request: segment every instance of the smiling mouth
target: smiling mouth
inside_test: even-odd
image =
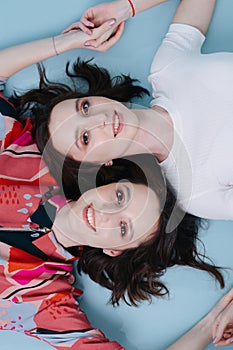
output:
[[[123,119],[121,114],[116,112],[115,110],[113,118],[113,133],[115,138],[121,131],[123,127]]]
[[[84,220],[88,227],[92,229],[95,233],[96,232],[95,223],[95,214],[92,204],[89,205],[84,208],[83,215]]]

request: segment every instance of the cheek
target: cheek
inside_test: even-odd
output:
[[[90,235],[89,238],[89,244],[92,246],[97,246],[103,248],[109,248],[117,246],[119,246],[123,243],[122,242],[117,234],[116,230],[106,229],[102,229],[104,228],[100,229],[97,237],[94,235]]]
[[[145,210],[145,208],[141,208],[141,211],[139,211],[135,212],[134,216],[135,220],[135,227],[137,227],[139,234],[139,236],[141,236],[153,228],[153,227],[156,223],[158,219],[158,218],[155,212],[150,210]]]

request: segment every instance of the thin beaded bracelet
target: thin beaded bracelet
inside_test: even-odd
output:
[[[59,55],[59,54],[56,48],[55,41],[55,37],[52,37],[52,39],[54,50],[57,56]]]
[[[135,8],[133,2],[130,0],[128,0],[129,3],[131,7],[132,11],[132,17],[136,16],[135,15]]]

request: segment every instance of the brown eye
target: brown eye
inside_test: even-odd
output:
[[[84,101],[81,106],[81,111],[82,109],[83,114],[87,116],[88,115],[89,107],[89,102],[88,101]]]
[[[89,135],[88,131],[85,131],[82,135],[82,143],[86,145],[90,144],[89,143]]]

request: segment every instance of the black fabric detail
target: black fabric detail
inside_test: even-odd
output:
[[[45,202],[44,204],[41,203],[37,210],[32,214],[30,218],[32,222],[38,224],[41,228],[45,227],[48,228],[52,228],[53,223],[55,219],[56,212],[56,208],[51,204],[49,202]]]
[[[7,149],[5,150],[3,150],[2,153],[11,153],[17,155],[31,154],[36,155],[41,155],[41,153],[39,152],[29,151],[17,152],[13,150]]]
[[[81,330],[76,330],[60,331],[60,332],[58,331],[50,330],[42,328],[38,328],[36,331],[37,333],[42,334],[69,334],[67,333],[86,332],[92,330],[92,328],[85,329]]]
[[[5,116],[9,116],[15,118],[13,119],[18,119],[17,116],[17,114],[15,110],[7,101],[0,97],[0,109],[1,113]]]
[[[36,231],[14,231],[13,228],[11,232],[11,230],[0,230],[0,241],[9,245],[13,247],[15,247],[25,251],[30,254],[39,258],[43,260],[49,260],[49,257],[42,251],[33,244],[33,241],[38,238],[43,236],[43,235],[47,233]]]

